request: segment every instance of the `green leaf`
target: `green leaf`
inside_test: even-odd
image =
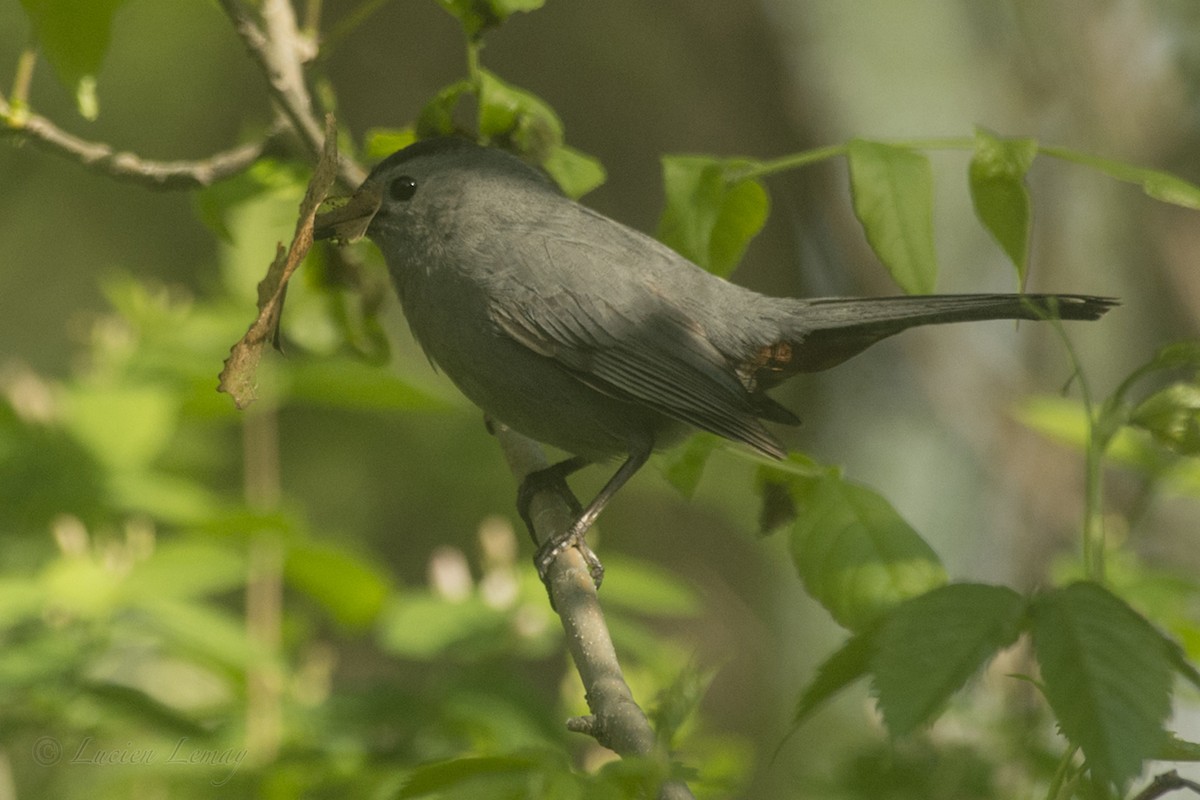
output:
[[[817,479],[797,479],[795,493],[799,512],[791,536],[792,554],[807,591],[825,607],[840,624],[852,630],[863,630],[884,612],[904,600],[946,583],[946,572],[933,550],[897,513],[885,499],[869,489],[829,474]]]
[[[513,13],[533,11],[543,6],[546,0],[438,0],[441,6],[459,20],[470,40],[478,39],[485,31],[503,24]]]
[[[232,547],[201,540],[187,541],[169,540],[158,543],[149,558],[137,564],[128,577],[123,588],[127,596],[147,598],[159,597],[192,598],[232,590],[243,585],[246,575],[245,559],[241,553]]]
[[[1159,441],[1176,452],[1186,455],[1200,455],[1200,385],[1193,383],[1176,383],[1152,395],[1137,406],[1130,415],[1129,422],[1148,431]]]
[[[100,68],[109,46],[112,20],[117,10],[126,0],[20,0],[29,18],[42,51],[55,70],[61,83],[76,96],[78,109],[85,118],[94,119],[98,112],[96,101],[94,77]]]
[[[871,246],[899,286],[907,293],[921,294],[933,292],[936,284],[937,267],[933,236],[933,194],[932,173],[927,157],[911,150],[855,138],[848,145],[847,151],[853,207]]]
[[[511,145],[517,152],[540,164],[545,162],[553,150],[562,145],[564,134],[562,122],[552,108],[544,101],[532,93],[507,83],[488,70],[479,69],[479,134],[487,142]]]
[[[799,700],[793,722],[797,727],[825,702],[867,674],[876,645],[877,631],[872,628],[854,635],[838,650],[818,667],[817,674],[812,683],[806,687]]]
[[[1200,744],[1178,738],[1173,734],[1168,734],[1166,742],[1160,752],[1156,756],[1154,760],[1173,761],[1200,762]]]
[[[976,215],[1000,245],[1016,268],[1019,284],[1024,287],[1027,272],[1031,218],[1031,202],[1025,176],[1037,154],[1037,141],[1031,138],[1003,139],[981,128],[977,128],[975,136],[976,148],[968,169],[969,186]]]
[[[391,591],[388,578],[372,565],[342,549],[328,545],[304,544],[291,546],[287,549],[284,572],[288,584],[320,603],[338,622],[347,627],[361,628],[373,621],[380,613]]]
[[[472,95],[476,89],[470,81],[462,80],[443,88],[422,109],[415,124],[416,138],[421,139],[461,133],[455,119],[455,112],[463,97]]]
[[[450,789],[465,782],[487,777],[495,777],[529,772],[538,768],[543,761],[529,756],[485,756],[449,760],[426,765],[415,769],[397,797],[404,798],[420,797],[438,791]]]
[[[426,593],[409,592],[389,603],[380,624],[380,644],[385,650],[398,655],[419,660],[429,659],[460,643],[483,644],[498,630],[508,628],[507,616],[484,604],[474,596],[460,602],[452,601]]]
[[[756,163],[743,159],[719,159],[703,156],[667,156],[662,159],[666,206],[658,226],[658,238],[681,254],[714,274],[726,277],[739,262],[751,239],[761,231],[769,212],[769,198],[764,187],[755,179],[737,177]]]
[[[1081,582],[1036,597],[1032,607],[1034,649],[1041,669],[1045,694],[1065,736],[1082,750],[1091,773],[1097,780],[1123,787],[1141,771],[1144,760],[1158,756],[1167,741],[1163,725],[1171,709],[1171,667],[1168,640],[1137,612],[1098,584]]]
[[[1019,635],[1026,608],[1025,599],[1007,587],[965,583],[943,586],[902,603],[886,615],[878,633],[871,666],[880,709],[893,736],[905,735],[929,721],[968,680],[999,651],[1011,645]]]
[[[1041,154],[1085,165],[1118,180],[1139,185],[1147,195],[1155,199],[1194,210],[1200,210],[1200,187],[1170,173],[1141,167],[1114,160],[1072,150],[1067,148],[1042,146]]]
[[[390,370],[342,357],[338,358],[297,360],[288,364],[288,396],[293,399],[334,408],[380,411],[412,410],[429,411],[443,411],[452,407],[447,401],[432,395],[406,382]]]
[[[569,198],[577,199],[603,184],[606,178],[606,172],[599,160],[563,144],[553,149],[541,164]]]
[[[663,475],[671,485],[687,498],[692,498],[712,453],[723,446],[721,438],[713,434],[703,432],[692,435],[682,446],[673,449],[659,457]]]
[[[616,555],[606,556],[605,597],[606,603],[640,614],[662,618],[691,618],[697,615],[701,607],[701,602],[694,589],[673,574],[644,561],[622,558]]]
[[[176,430],[179,412],[178,400],[163,386],[147,384],[140,386],[98,385],[75,386],[64,397],[67,426],[100,462],[118,469],[134,469],[146,466],[165,449]]]
[[[378,161],[411,144],[416,140],[416,132],[412,126],[398,129],[388,128],[374,128],[368,129],[364,138],[364,157],[371,161]]]

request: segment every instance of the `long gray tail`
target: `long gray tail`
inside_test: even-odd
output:
[[[863,298],[829,298],[790,301],[782,339],[791,346],[789,364],[781,371],[788,374],[823,370],[842,362],[878,341],[908,328],[923,325],[1003,319],[1031,319],[1096,320],[1119,302],[1115,298],[1065,294],[965,294]]]

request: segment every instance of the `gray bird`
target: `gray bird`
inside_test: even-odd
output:
[[[696,427],[745,444],[770,457],[783,458],[786,450],[762,421],[794,425],[800,420],[766,392],[794,374],[831,368],[885,337],[917,325],[996,319],[1097,319],[1117,301],[1094,296],[991,294],[805,299],[767,297],[714,276],[657,241],[565,197],[549,177],[510,154],[454,137],[420,141],[382,160],[346,204],[316,217],[314,237],[353,240],[365,234],[381,249],[412,332],[430,359],[488,416],[529,437],[575,455],[525,480],[518,494],[518,508],[529,526],[528,503],[535,490],[552,484],[570,498],[577,515],[571,528],[540,546],[535,561],[542,576],[559,553],[574,544],[585,554],[597,584],[603,572],[582,538],[611,497],[643,465],[654,450],[671,446]],[[565,477],[588,464],[618,457],[626,459],[590,504],[582,508],[566,488]]]

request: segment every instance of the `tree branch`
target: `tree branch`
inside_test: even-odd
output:
[[[320,154],[324,139],[322,127],[313,107],[311,97],[304,79],[303,64],[315,55],[313,44],[300,32],[290,0],[263,0],[261,7],[262,27],[255,19],[253,12],[240,0],[219,0],[249,52],[264,73],[273,97],[283,113],[293,126],[313,160]],[[366,178],[366,172],[352,160],[343,159],[339,168],[339,178],[349,186],[357,186]]]
[[[567,645],[582,681],[591,715],[570,720],[567,728],[591,736],[604,746],[623,756],[666,757],[645,714],[635,701],[622,673],[587,564],[576,548],[567,548],[549,567],[549,590],[566,635]],[[529,474],[549,466],[539,445],[502,425],[494,424],[493,428],[510,469],[519,484]],[[568,529],[573,521],[570,509],[559,495],[549,491],[535,494],[529,507],[538,542],[546,541],[554,532]],[[660,800],[684,800],[694,796],[682,781],[671,781],[661,786]]]
[[[0,97],[0,134],[25,138],[47,151],[64,156],[106,176],[158,189],[191,189],[205,187],[245,170],[259,159],[275,150],[289,130],[289,125],[282,121],[276,123],[261,140],[236,146],[203,159],[162,161],[148,160],[128,151],[120,151],[105,143],[85,140],[63,130],[50,120],[37,114],[14,111],[4,99]]]

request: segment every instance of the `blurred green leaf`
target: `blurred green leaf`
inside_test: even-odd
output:
[[[679,732],[695,715],[718,671],[714,668],[702,668],[693,660],[680,669],[674,680],[658,694],[648,714],[658,740],[669,749],[675,749]]]
[[[711,454],[723,446],[721,438],[713,434],[702,432],[690,436],[682,446],[674,448],[659,456],[658,460],[664,476],[671,485],[687,498],[691,498],[694,494]]]
[[[514,797],[512,785],[506,782],[500,785],[490,787],[479,779],[522,775],[542,769],[547,765],[548,754],[488,756],[455,759],[428,764],[413,771],[398,796],[402,798],[416,798],[453,789],[467,782],[471,782],[471,796],[485,798],[493,797],[500,798]]]
[[[792,527],[791,544],[793,558],[808,593],[820,602],[840,624],[856,632],[864,629],[883,613],[908,598],[919,595],[947,582],[944,566],[923,538],[899,516],[886,499],[869,489],[829,474],[817,479],[800,479],[793,483],[798,515]]]
[[[180,599],[195,598],[236,589],[244,584],[246,576],[246,561],[240,549],[200,539],[159,541],[148,558],[137,563],[125,581],[123,591],[126,596],[147,598],[170,597]]]
[[[148,384],[133,386],[83,384],[70,387],[63,394],[65,424],[77,438],[86,445],[97,460],[116,469],[132,469],[145,467],[162,452],[174,434],[178,423],[178,402],[168,390],[158,385]]]
[[[848,143],[847,151],[853,207],[871,246],[898,285],[908,294],[931,294],[936,286],[937,266],[933,235],[933,188],[932,173],[927,157],[910,150],[881,143],[855,139]]]
[[[107,715],[116,719],[127,719],[141,730],[148,730],[171,735],[192,738],[202,742],[211,735],[211,731],[192,717],[165,704],[136,688],[116,683],[93,681],[85,681],[81,687],[83,694],[98,703]]]
[[[295,400],[336,408],[376,411],[444,411],[451,407],[444,400],[429,394],[403,380],[391,370],[343,357],[342,358],[296,359],[290,362],[286,377],[289,381],[288,394]]]
[[[29,619],[40,617],[45,608],[47,592],[43,581],[28,578],[6,577],[0,579],[0,631]]]
[[[1047,699],[1065,736],[1083,751],[1090,773],[1099,781],[1123,787],[1142,770],[1143,762],[1158,755],[1167,741],[1163,725],[1171,709],[1171,668],[1168,656],[1169,641],[1122,600],[1095,583],[1081,582],[1036,596],[1032,605],[1033,641]]]
[[[1008,587],[961,583],[940,587],[900,604],[885,616],[876,637],[871,666],[879,707],[892,735],[903,736],[931,720],[953,694],[957,691],[999,651],[1011,645],[1020,633],[1026,608],[1026,600]]]
[[[657,237],[685,257],[717,275],[727,276],[739,262],[751,239],[761,231],[769,212],[769,198],[765,189],[757,180],[737,177],[738,173],[755,166],[755,162],[743,159],[719,159],[703,156],[667,156],[662,159],[666,204],[658,225]]]
[[[146,615],[137,622],[138,630],[144,630],[148,621],[150,629],[159,631],[172,646],[205,660],[239,672],[267,657],[247,636],[243,620],[228,611],[203,603],[161,595],[136,597],[136,608]]]
[[[464,97],[470,96],[476,91],[471,81],[463,80],[454,83],[440,90],[421,110],[415,124],[416,138],[421,139],[465,133],[459,130],[455,121],[455,111]]]
[[[386,575],[360,558],[334,546],[318,544],[293,544],[287,548],[284,572],[288,584],[306,594],[319,603],[341,624],[348,627],[361,628],[371,623],[378,616],[391,592],[390,582]]]
[[[606,171],[597,159],[565,145],[561,145],[550,151],[542,165],[568,197],[577,199],[603,184],[606,178]]]
[[[1200,455],[1200,385],[1193,383],[1176,383],[1161,390],[1140,403],[1130,414],[1130,423],[1148,431],[1159,441],[1175,451],[1185,455]]]
[[[1181,739],[1173,734],[1168,734],[1167,740],[1161,751],[1155,756],[1155,760],[1189,762],[1200,762],[1200,743],[1193,742]]]
[[[443,89],[423,108],[416,125],[417,138],[452,135],[470,135],[487,144],[509,150],[545,169],[569,197],[577,198],[603,183],[606,174],[599,161],[566,145],[563,125],[556,112],[545,101],[528,91],[509,84],[490,71],[480,67],[476,74],[477,82],[459,81]],[[455,119],[460,103],[470,95],[477,95],[477,131],[468,131]]]
[[[94,119],[98,112],[95,91],[95,76],[99,71],[110,43],[112,20],[117,10],[126,0],[19,0],[30,20],[42,51],[55,70],[61,83],[76,96],[78,109],[85,118]]]
[[[489,143],[510,143],[516,151],[539,163],[543,163],[553,150],[563,143],[563,126],[556,112],[540,98],[530,92],[507,83],[486,69],[479,69],[479,134]]]
[[[868,673],[873,652],[876,646],[877,629],[869,628],[852,636],[818,667],[816,676],[804,690],[798,702],[793,721],[793,726],[799,726],[818,708],[831,698]]]
[[[1019,285],[1024,286],[1027,273],[1030,229],[1032,218],[1030,195],[1024,178],[1037,154],[1037,141],[1030,138],[1009,139],[1001,138],[982,128],[977,128],[975,135],[975,151],[969,166],[969,186],[976,215],[1000,245],[1016,268]]]
[[[378,161],[415,142],[417,137],[414,127],[396,128],[374,128],[368,129],[365,135],[364,157],[371,161]]]
[[[470,40],[477,40],[485,31],[503,24],[513,13],[533,11],[544,6],[545,0],[439,0],[440,5],[459,20]]]
[[[0,530],[7,537],[26,532],[42,535],[52,519],[61,514],[72,514],[89,523],[108,517],[104,506],[106,470],[103,463],[93,455],[90,449],[53,421],[23,421],[4,397],[0,399],[0,498],[21,498],[21,502],[0,502]]]
[[[1145,193],[1154,199],[1195,210],[1200,210],[1200,187],[1170,173],[1146,168],[1065,148],[1044,146],[1040,148],[1042,154],[1085,165],[1118,180],[1140,185]]]
[[[692,588],[673,574],[644,561],[624,558],[617,554],[605,556],[606,572],[604,586],[606,604],[645,615],[668,618],[683,618],[696,616],[701,607],[700,599]]]
[[[431,658],[464,641],[479,640],[481,646],[498,631],[507,631],[509,624],[507,615],[485,605],[474,595],[461,601],[452,601],[429,594],[409,591],[397,596],[387,606],[380,621],[380,643],[384,649],[397,655],[422,660]]]

